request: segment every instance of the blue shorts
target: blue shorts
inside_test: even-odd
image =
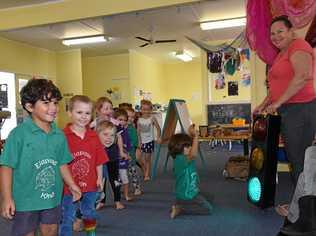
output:
[[[25,211],[21,212],[17,211],[13,219],[13,222],[11,234],[12,236],[16,236],[25,235],[36,230],[39,226],[41,224],[59,224],[61,220],[61,207],[60,205],[54,208],[34,211]]]
[[[144,153],[153,153],[154,151],[154,141],[152,141],[150,142],[141,144],[141,151]]]

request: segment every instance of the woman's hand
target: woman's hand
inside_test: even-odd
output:
[[[253,114],[261,114],[263,112],[264,108],[262,105],[257,106],[253,111]]]
[[[282,105],[277,102],[276,102],[274,103],[273,103],[266,107],[265,112],[269,114],[273,114],[277,112],[277,109]]]

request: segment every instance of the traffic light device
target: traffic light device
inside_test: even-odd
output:
[[[272,115],[264,115],[260,114],[254,116],[252,130],[252,144],[251,146],[249,174],[247,182],[247,197],[250,202],[263,209],[274,205],[276,182],[277,160],[277,153],[281,119],[280,116]]]

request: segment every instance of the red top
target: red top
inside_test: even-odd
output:
[[[277,101],[281,95],[285,92],[288,86],[290,81],[294,78],[294,70],[290,60],[290,57],[297,51],[302,51],[312,55],[313,56],[313,50],[309,44],[305,40],[301,39],[295,39],[289,46],[287,50],[283,53],[278,55],[274,62],[272,67],[269,72],[268,76],[269,90],[270,97],[272,102]],[[311,101],[315,99],[316,97],[313,86],[313,80],[309,80],[301,90],[300,90],[285,103],[303,103]],[[316,59],[313,57],[313,61]]]
[[[97,180],[97,166],[101,165],[105,163],[109,160],[105,150],[103,146],[99,140],[97,133],[89,128],[87,129],[83,139],[78,136],[70,129],[70,125],[67,125],[64,129],[65,136],[66,136],[69,148],[72,155],[74,159],[68,165],[75,182],[80,188],[82,192],[93,192],[97,190],[96,182]],[[67,186],[65,184],[64,189],[64,194],[70,194]]]

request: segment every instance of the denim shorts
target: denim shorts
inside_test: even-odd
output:
[[[21,212],[17,211],[13,219],[13,222],[11,234],[13,236],[18,236],[25,235],[36,230],[39,226],[41,224],[59,224],[61,220],[61,207],[59,204],[59,206],[49,209],[34,211],[27,211]]]

